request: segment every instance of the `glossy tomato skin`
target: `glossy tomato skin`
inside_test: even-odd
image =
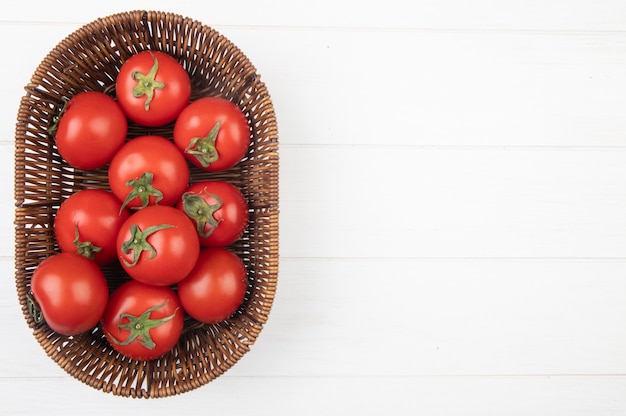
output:
[[[118,232],[122,224],[130,215],[130,210],[121,208],[122,204],[111,192],[100,189],[83,189],[72,194],[62,202],[57,211],[54,221],[54,234],[61,251],[77,253],[92,259],[100,266],[111,264],[117,259],[117,252],[116,245]]]
[[[240,190],[229,182],[218,180],[207,180],[194,183],[188,187],[176,206],[187,215],[196,227],[202,247],[222,247],[230,245],[236,241],[243,235],[249,220],[249,209],[246,199]]]
[[[122,146],[113,158],[108,169],[108,180],[111,191],[127,207],[133,209],[139,208],[149,205],[175,205],[187,187],[190,179],[189,167],[184,156],[172,142],[161,136],[151,135],[146,135],[131,139]],[[149,186],[142,184],[147,174],[151,175]],[[139,191],[143,188],[143,193]]]
[[[246,115],[242,111],[237,105],[225,99],[217,97],[203,97],[192,102],[181,112],[174,126],[174,141],[180,150],[184,152],[188,160],[194,165],[211,172],[223,171],[236,165],[247,153],[250,143],[250,129]],[[198,150],[205,144],[205,152]],[[211,137],[212,130],[217,133],[215,137]],[[213,130],[217,125],[219,129]]]
[[[170,287],[148,285],[131,279],[118,287],[112,294],[102,318],[102,329],[110,345],[119,353],[132,359],[141,360],[150,360],[158,358],[170,351],[177,343],[181,335],[184,323],[184,313],[176,294]]]
[[[134,213],[122,224],[117,239],[117,249],[118,257],[122,266],[129,276],[143,283],[161,286],[172,285],[183,279],[193,268],[198,258],[200,249],[199,240],[194,226],[184,213],[174,207],[166,206],[149,206]]]
[[[79,93],[70,99],[60,117],[55,134],[56,145],[60,155],[72,166],[81,169],[90,170],[102,167],[106,165],[126,140],[128,125],[126,116],[116,101],[104,93],[93,91]]]
[[[162,126],[173,121],[188,103],[191,95],[191,84],[188,74],[181,64],[168,54],[158,51],[142,51],[132,56],[122,64],[116,80],[116,93],[118,101],[129,119],[141,125],[151,127]],[[141,85],[146,82],[156,81],[155,85],[143,91]]]
[[[33,273],[31,280],[31,290],[48,326],[56,332],[65,335],[78,335],[91,329],[97,325],[103,314],[108,300],[109,294],[107,282],[103,273],[96,263],[83,256],[73,253],[58,253],[47,258],[40,263]]]
[[[185,311],[193,318],[204,323],[217,323],[227,319],[235,313],[243,301],[248,287],[248,283],[245,265],[239,256],[225,248],[213,247],[203,249],[196,265],[189,275],[178,284],[178,295]]]

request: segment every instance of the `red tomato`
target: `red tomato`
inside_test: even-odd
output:
[[[58,151],[68,164],[76,168],[88,170],[99,168],[107,164],[122,145],[126,139],[128,125],[126,117],[116,101],[107,95],[100,92],[91,91],[79,93],[69,100],[61,114],[56,129],[51,129],[54,133]]]
[[[102,329],[111,347],[121,354],[132,359],[141,360],[151,360],[162,356],[171,350],[177,343],[182,332],[184,321],[184,314],[176,294],[171,288],[148,285],[131,280],[124,283],[112,293],[107,307],[102,318]]]
[[[58,208],[54,221],[54,233],[61,252],[73,252],[91,259],[101,266],[114,262],[117,258],[117,252],[116,245],[118,232],[122,224],[130,215],[130,211],[121,208],[123,204],[110,192],[98,189],[85,189],[72,194]]]
[[[181,210],[193,221],[200,238],[200,244],[204,247],[216,247],[230,245],[241,237],[248,223],[249,217],[248,205],[242,193],[235,186],[228,182],[215,180],[207,180],[192,184],[182,196],[176,207]]]
[[[193,318],[204,323],[218,323],[230,317],[239,307],[243,302],[248,286],[248,282],[244,263],[236,254],[224,248],[203,248],[196,265],[189,275],[178,284],[178,296],[185,311]]]
[[[116,79],[116,94],[121,107],[130,119],[143,126],[161,126],[173,121],[188,103],[191,95],[191,85],[189,77],[186,71],[178,61],[168,54],[157,51],[144,51],[136,54],[123,63]]]
[[[173,134],[175,143],[185,154],[188,160],[195,165],[211,172],[223,171],[237,164],[246,155],[250,142],[250,128],[246,116],[237,105],[225,99],[214,97],[205,97],[197,100],[188,105],[180,114],[176,121]]]
[[[189,167],[185,158],[173,143],[161,136],[147,135],[129,140],[117,153],[112,160],[108,169],[108,179],[111,190],[123,203],[123,207],[136,208],[142,208],[151,205],[175,205],[187,187],[190,179]]]
[[[69,252],[52,255],[41,262],[33,273],[31,280],[31,289],[33,296],[39,307],[45,321],[52,330],[64,335],[76,335],[92,329],[99,321],[105,309],[109,295],[107,282],[103,273],[96,263],[83,256]]]
[[[174,207],[164,206],[151,206],[133,213],[123,224],[118,235],[117,242],[118,257],[125,271],[133,278],[144,283],[162,286],[169,285],[176,283],[185,277],[195,265],[200,251],[199,240],[194,226],[184,213]]]

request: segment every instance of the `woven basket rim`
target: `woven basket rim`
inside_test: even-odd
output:
[[[15,282],[22,313],[35,338],[49,357],[71,376],[95,389],[125,397],[148,398],[167,397],[196,389],[212,381],[231,368],[253,345],[266,323],[274,301],[278,276],[278,132],[276,118],[271,98],[255,67],[235,44],[213,28],[194,19],[170,12],[145,10],[133,10],[95,19],[67,35],[43,58],[31,76],[19,105],[15,136]],[[46,325],[35,322],[28,308],[29,281],[33,270],[41,260],[59,251],[52,233],[52,218],[61,201],[76,190],[89,188],[106,189],[106,170],[85,171],[69,168],[60,157],[45,128],[54,116],[55,109],[62,101],[84,90],[110,90],[116,71],[125,59],[143,49],[161,50],[177,58],[191,75],[193,92],[192,99],[207,95],[220,96],[237,103],[248,116],[251,126],[251,146],[247,155],[239,165],[222,173],[210,174],[192,168],[192,180],[215,179],[228,181],[239,187],[249,200],[251,217],[249,226],[241,240],[228,247],[243,258],[252,283],[243,305],[232,317],[220,324],[208,325],[186,319],[184,336],[171,352],[159,359],[145,362],[126,359],[108,348],[99,325],[93,331],[74,337],[58,335]],[[112,284],[119,284],[117,267],[105,270]],[[152,132],[167,136],[173,127],[169,125]],[[129,123],[129,138],[139,134],[139,127],[132,130]]]

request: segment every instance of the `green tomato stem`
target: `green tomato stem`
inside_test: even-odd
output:
[[[42,311],[34,297],[31,293],[27,293],[27,306],[29,314],[33,317],[36,324],[44,322],[44,319]]]
[[[80,241],[79,236],[78,224],[74,221],[75,237],[73,243],[76,248],[76,253],[92,260],[94,260],[96,253],[101,252],[102,248],[94,245],[90,242],[86,242]]]
[[[144,231],[141,230],[137,224],[130,224],[130,232],[131,236],[127,241],[123,242],[121,249],[124,254],[129,254],[132,249],[133,253],[133,261],[130,263],[123,259],[124,263],[127,267],[132,267],[136,265],[142,252],[147,250],[150,254],[150,259],[154,257],[157,253],[153,246],[148,243],[147,238],[154,233],[167,228],[173,228],[175,225],[166,224],[162,224],[149,227]]]
[[[118,329],[128,330],[130,333],[125,341],[119,341],[109,333],[109,337],[115,344],[123,346],[128,345],[136,340],[144,347],[151,350],[157,347],[150,334],[150,330],[158,327],[164,324],[174,318],[179,309],[177,308],[172,315],[158,319],[150,319],[150,313],[163,307],[168,303],[165,303],[151,307],[139,316],[123,313],[119,316],[118,325]],[[123,324],[121,323],[125,318],[129,321]]]
[[[144,106],[145,111],[149,111],[150,104],[154,96],[155,90],[164,88],[165,84],[155,79],[159,66],[158,61],[154,54],[150,53],[154,63],[147,75],[135,70],[130,74],[133,80],[137,81],[137,85],[133,89],[133,95],[135,98],[139,98],[145,95],[146,99]]]
[[[56,137],[56,133],[58,129],[59,124],[62,117],[65,112],[67,105],[69,101],[66,97],[62,97],[62,104],[57,106],[56,115],[53,116],[52,121],[47,131],[50,136]]]
[[[196,223],[197,231],[201,237],[206,238],[212,234],[218,226],[222,219],[216,220],[214,216],[215,212],[221,208],[223,204],[222,199],[217,195],[209,193],[206,188],[202,191],[217,201],[215,204],[208,204],[202,196],[189,192],[183,194],[182,199],[183,208],[188,217]],[[205,231],[206,225],[209,225],[209,229]]]
[[[206,137],[196,137],[192,138],[189,144],[186,148],[184,152],[193,157],[205,168],[206,168],[219,159],[219,155],[216,148],[216,141],[221,125],[221,121],[218,120],[216,124],[212,128]]]
[[[163,199],[163,193],[152,185],[153,181],[153,172],[145,172],[137,179],[132,179],[126,182],[126,185],[134,188],[129,192],[120,209],[120,214],[126,206],[135,198],[139,198],[141,203],[141,208],[146,208],[149,204],[149,198],[154,195],[156,204]]]

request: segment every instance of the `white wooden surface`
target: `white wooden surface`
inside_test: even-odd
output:
[[[7,237],[0,244],[2,339],[0,346],[1,415],[134,414],[168,415],[178,413],[285,415],[350,414],[385,415],[626,415],[626,3],[621,0],[464,1],[458,0],[314,1],[152,1],[124,2],[16,2],[0,16],[0,30],[5,58],[0,66],[0,151],[1,233]],[[16,114],[23,88],[43,56],[64,37],[95,18],[130,9],[174,11],[211,25],[238,45],[256,66],[271,93],[278,116],[281,148],[281,264],[278,295],[268,324],[249,354],[223,376],[196,391],[161,400],[129,400],[96,391],[69,377],[43,353],[24,323],[17,301],[13,277],[13,140]]]

